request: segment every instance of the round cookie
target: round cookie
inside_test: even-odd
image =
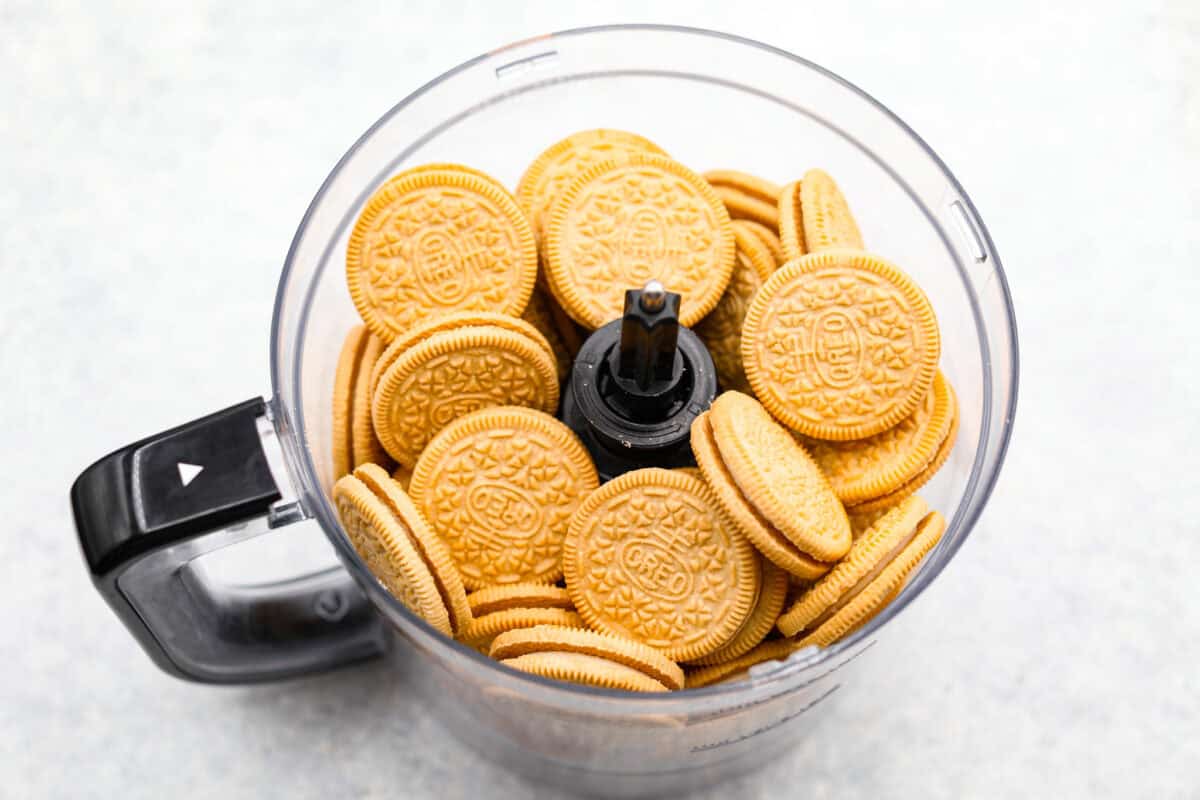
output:
[[[489,655],[496,659],[507,659],[535,652],[574,652],[603,658],[635,669],[662,683],[670,689],[682,689],[684,685],[684,672],[678,665],[653,648],[637,642],[609,634],[586,630],[548,626],[539,626],[505,632],[494,639]]]
[[[889,493],[865,502],[848,507],[848,513],[867,514],[883,509],[890,508],[922,487],[939,471],[948,459],[956,441],[960,421],[956,399],[951,388],[952,415],[950,430],[939,446],[931,461],[912,478],[896,489]]]
[[[601,658],[580,653],[562,652],[536,652],[499,662],[513,669],[551,679],[608,689],[642,692],[667,692],[667,687],[635,669]]]
[[[716,184],[712,188],[725,207],[731,219],[742,219],[754,221],[769,228],[779,228],[779,211],[774,199],[768,200],[759,198],[732,186]]]
[[[839,603],[850,600],[854,590],[872,579],[887,565],[897,549],[905,546],[917,530],[917,526],[929,511],[929,506],[923,499],[915,495],[886,513],[859,536],[851,550],[829,574],[813,584],[780,615],[778,625],[780,633],[790,637],[816,626],[840,609]]]
[[[350,329],[345,338],[336,364],[332,405],[333,412],[331,429],[333,477],[335,481],[353,468],[353,445],[352,426],[355,389],[362,356],[369,335],[364,325],[358,325]]]
[[[545,261],[547,280],[554,296],[570,316],[592,330],[622,315],[626,290],[642,287],[650,278],[659,280],[668,290],[682,295],[678,321],[687,327],[695,324],[715,306],[729,282],[734,263],[734,239],[727,211],[708,183],[684,166],[661,155],[634,153],[593,166],[564,189],[550,210],[546,226]]]
[[[537,274],[537,252],[533,234],[515,200],[494,179],[482,178],[476,171],[438,166],[432,169],[415,168],[391,178],[372,195],[351,231],[346,258],[347,283],[354,304],[367,327],[386,342],[425,319],[458,310],[495,310],[519,316],[527,304]]]
[[[783,607],[789,591],[789,574],[764,558],[762,562],[763,575],[762,588],[753,611],[736,635],[725,645],[708,655],[692,661],[695,665],[710,665],[731,661],[745,654],[762,642],[775,626]]]
[[[541,289],[535,288],[524,313],[522,319],[536,328],[546,341],[554,357],[559,381],[564,381],[570,372],[573,361],[573,354],[564,339],[550,307],[551,302]]]
[[[933,383],[940,354],[940,336],[934,311],[921,289],[897,267],[868,253],[845,250],[829,250],[790,261],[774,272],[755,296],[747,312],[742,335],[743,366],[754,392],[771,414],[792,429],[809,437],[842,441],[867,437],[889,429],[914,412]]]
[[[767,280],[777,267],[773,253],[749,221],[743,220],[732,220],[731,225],[734,232],[736,249],[741,255],[744,261],[757,276],[763,281]]]
[[[743,369],[740,345],[742,324],[751,299],[775,268],[773,256],[752,231],[741,227],[742,220],[735,220],[733,224],[736,246],[735,266],[730,282],[718,303],[710,313],[695,326],[695,332],[702,340],[713,360],[721,388],[751,391]]]
[[[353,475],[345,475],[336,482],[333,489],[333,500],[343,527],[351,543],[372,573],[401,603],[444,635],[452,635],[449,614],[428,566],[416,549],[405,526],[369,488]]]
[[[580,174],[595,165],[619,155],[638,152],[665,154],[656,144],[639,135],[617,129],[595,129],[577,132],[555,143],[542,152],[526,170],[519,181],[515,194],[517,202],[525,213],[539,242],[543,236],[545,216],[558,195]]]
[[[847,627],[847,631],[838,638],[844,638],[852,634],[863,627],[888,607],[899,595],[907,582],[912,573],[899,583],[895,588],[874,605],[874,608],[867,611],[855,622]]]
[[[763,244],[771,253],[777,266],[783,264],[787,259],[784,254],[782,243],[778,234],[775,230],[755,221],[742,219],[743,220],[735,220],[735,227],[739,227],[756,235]]]
[[[836,601],[804,628],[804,634],[797,644],[798,648],[814,645],[826,647],[858,628],[894,599],[910,575],[941,538],[947,524],[940,512],[932,511],[923,518],[916,527],[877,562],[874,569],[855,584],[843,590]],[[874,542],[883,539],[889,517],[885,517],[855,543],[866,549]],[[808,594],[816,592],[822,587],[819,581]],[[903,515],[903,507],[899,507],[891,512]],[[832,573],[825,580],[839,581]],[[808,595],[804,595],[798,603],[804,603]]]
[[[524,582],[555,583],[562,575],[562,542],[575,509],[599,483],[591,457],[573,432],[554,417],[528,408],[500,407],[480,410],[447,425],[424,449],[414,470],[409,490],[422,512],[447,543],[466,584],[471,589]]]
[[[562,308],[554,298],[547,284],[544,288],[544,294],[552,319],[559,334],[572,360],[576,357],[588,333],[580,327]]]
[[[884,496],[899,488],[930,464],[942,443],[948,436],[954,420],[952,390],[939,370],[930,390],[915,412],[892,428],[868,438],[839,442],[802,438],[801,443],[821,468],[838,497],[848,507]]]
[[[551,354],[525,335],[490,325],[436,333],[399,356],[381,377],[373,398],[372,415],[377,434],[386,451],[401,464],[413,467],[427,442],[449,423],[477,409],[493,406],[520,405],[551,412],[557,407],[559,386]]]
[[[795,259],[807,254],[807,250],[802,213],[802,185],[800,181],[794,181],[783,188],[778,200],[779,218],[779,236],[785,262]]]
[[[713,436],[710,421],[711,411],[705,411],[694,421],[690,433],[691,446],[699,467],[718,502],[763,556],[795,578],[807,580],[818,578],[828,572],[833,565],[816,560],[801,551],[756,510],[744,496],[723,462]]]
[[[793,652],[798,649],[793,642],[785,640],[770,640],[762,643],[748,652],[734,659],[721,663],[688,670],[686,677],[686,688],[691,689],[710,686],[718,683],[744,679],[748,671],[752,667],[765,662],[785,659]]]
[[[439,172],[468,173],[482,180],[491,184],[496,188],[507,193],[507,189],[501,182],[491,175],[470,166],[453,162],[430,162],[407,168],[404,174],[411,175]]]
[[[852,539],[846,512],[816,464],[784,428],[774,421],[758,401],[740,392],[725,392],[713,402],[710,412],[710,423],[719,454],[738,487],[753,507],[801,551],[820,561],[837,561],[849,550]]]
[[[689,660],[711,653],[732,638],[752,610],[761,582],[758,558],[751,544],[721,510],[705,482],[676,471],[650,467],[626,473],[596,489],[574,513],[563,550],[563,569],[573,602],[590,627],[644,643],[675,660]]]
[[[584,619],[574,611],[562,608],[546,607],[519,607],[500,610],[474,617],[470,623],[459,633],[459,640],[487,655],[494,638],[507,631],[542,625],[551,625],[581,629],[585,627]]]
[[[373,396],[378,387],[379,380],[401,355],[437,333],[483,326],[497,327],[525,336],[553,356],[550,344],[539,330],[527,320],[506,314],[483,311],[469,311],[451,313],[430,319],[397,336],[387,347],[371,369],[370,390]]]
[[[770,205],[776,204],[781,188],[778,184],[751,174],[735,170],[711,170],[703,173],[703,177],[715,188],[724,188],[732,190]]]
[[[355,375],[352,402],[351,427],[351,465],[355,467],[369,463],[388,467],[393,463],[376,436],[371,416],[371,376],[373,367],[379,358],[384,348],[382,340],[373,335],[368,335]]]
[[[513,608],[560,608],[566,610],[574,610],[574,606],[565,588],[550,585],[530,583],[521,583],[501,586],[492,586],[473,592],[467,596],[467,602],[473,614],[477,616]]]
[[[838,186],[828,174],[819,169],[810,169],[800,182],[800,209],[804,230],[804,242],[807,252],[814,253],[830,249],[864,249],[863,239],[845,197]]]
[[[471,621],[473,615],[458,571],[444,542],[432,531],[407,494],[383,469],[374,464],[364,464],[355,469],[353,474],[384,503],[408,533],[411,541],[428,568],[448,614],[451,629],[455,634]]]
[[[920,496],[913,496],[883,516],[857,539],[847,556],[824,577],[802,594],[778,619],[777,628],[786,636],[793,636],[802,631],[816,627],[839,610],[841,604],[850,599],[857,588],[874,578],[899,550],[910,541],[918,525],[930,509]]]

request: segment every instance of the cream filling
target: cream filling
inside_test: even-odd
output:
[[[830,619],[863,592],[883,571],[914,539],[920,527],[919,523],[913,525],[909,533],[898,542],[894,547],[878,560],[875,566],[836,601],[832,604],[819,616],[806,626],[804,630],[815,630]]]

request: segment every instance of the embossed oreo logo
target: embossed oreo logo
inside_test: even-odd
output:
[[[636,283],[642,283],[656,276],[663,265],[663,260],[677,255],[670,245],[670,234],[665,220],[655,209],[641,208],[636,211],[625,226],[620,244],[620,261],[626,277]]]
[[[446,232],[439,230],[429,230],[422,233],[415,246],[416,275],[419,283],[427,296],[439,303],[448,305],[457,303],[466,297],[472,286],[471,274],[472,258],[463,256],[454,240]]]
[[[811,329],[811,350],[817,372],[823,382],[832,387],[843,388],[854,383],[861,372],[862,344],[854,322],[848,314],[841,310],[831,309],[821,314],[813,321]]]
[[[510,541],[514,538],[529,538],[541,529],[541,510],[536,504],[513,488],[501,484],[481,483],[471,487],[466,496],[466,508],[471,518],[483,529],[503,532],[505,540]]]
[[[657,541],[646,538],[637,538],[622,543],[617,554],[617,560],[622,570],[633,584],[648,594],[666,601],[679,601],[692,592],[693,577],[682,560]]]
[[[495,404],[495,400],[489,394],[462,394],[441,401],[432,406],[429,417],[432,423],[439,429],[459,417],[477,410],[486,406]]]

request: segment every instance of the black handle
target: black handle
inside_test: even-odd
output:
[[[186,679],[216,683],[241,683],[292,677],[380,654],[390,641],[385,627],[346,571],[337,569],[268,585],[245,587],[218,586],[206,579],[195,559],[205,553],[257,535],[271,527],[300,519],[299,505],[281,496],[282,459],[264,400],[256,398],[117,450],[86,469],[71,488],[71,500],[79,541],[96,587],[154,661],[167,672]]]

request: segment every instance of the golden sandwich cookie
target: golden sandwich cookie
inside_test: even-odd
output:
[[[762,224],[749,220],[735,220],[736,226],[753,233],[770,252],[777,266],[788,260],[785,256],[783,246],[779,235],[777,231]]]
[[[539,626],[507,632],[496,637],[491,646],[490,655],[497,659],[513,658],[536,652],[574,652],[603,658],[637,670],[660,682],[670,689],[682,689],[684,685],[684,672],[678,665],[653,648],[640,643],[607,633],[551,626]]]
[[[795,181],[783,187],[778,201],[779,217],[779,237],[785,262],[801,257],[808,252],[802,215],[802,185],[800,181]]]
[[[802,552],[819,561],[830,562],[840,559],[850,548],[852,539],[845,511],[820,469],[786,429],[779,425],[753,397],[737,392],[725,392],[713,402],[710,412],[710,424],[720,457],[742,493],[755,509]]]
[[[399,355],[380,378],[372,402],[372,416],[377,434],[386,451],[401,464],[413,467],[426,444],[446,425],[473,411],[491,406],[520,405],[552,413],[557,406],[559,386],[553,358],[539,334],[538,341],[526,334],[491,325],[474,326],[436,333]]]
[[[333,500],[346,535],[371,572],[401,603],[441,633],[448,636],[453,634],[449,612],[431,572],[430,567],[414,545],[410,530],[376,494],[354,475],[345,475],[336,482],[333,489]]]
[[[527,304],[537,274],[537,252],[533,232],[515,200],[499,183],[477,171],[455,165],[434,165],[405,171],[387,181],[370,198],[351,232],[346,257],[347,284],[354,304],[368,328],[386,342],[424,320],[454,311],[494,310],[519,316]]]
[[[743,321],[751,299],[775,268],[774,258],[758,237],[738,219],[732,223],[735,236],[736,256],[734,271],[728,286],[716,306],[694,329],[704,343],[715,365],[720,386],[727,389],[750,391],[743,368],[740,344]]]
[[[587,336],[587,332],[565,312],[546,286],[543,291],[551,316],[561,339],[572,359],[576,357],[583,343]]]
[[[818,168],[807,171],[799,183],[800,199],[799,208],[804,230],[804,245],[807,252],[814,253],[829,249],[864,249],[864,243],[856,221],[840,188],[828,174]],[[781,218],[781,234],[783,223]]]
[[[774,272],[755,296],[747,312],[742,334],[743,366],[755,394],[772,415],[793,430],[812,438],[842,441],[863,438],[888,430],[915,412],[933,383],[941,350],[938,323],[927,297],[909,276],[885,260],[860,251],[826,250],[790,261]]]
[[[375,431],[371,414],[371,393],[370,378],[374,365],[379,359],[384,349],[383,341],[374,335],[369,335],[362,354],[362,358],[356,374],[353,395],[351,425],[352,455],[351,464],[356,467],[368,463],[389,467],[393,463],[380,442]]]
[[[727,211],[707,182],[690,169],[664,156],[646,153],[633,153],[595,165],[580,175],[560,193],[551,209],[546,223],[545,264],[549,288],[566,313],[592,330],[622,316],[626,291],[656,278],[670,291],[682,294],[678,321],[687,327],[695,324],[715,306],[729,282],[734,263],[734,236]]]
[[[369,334],[364,325],[351,328],[343,342],[335,370],[332,406],[332,426],[331,430],[333,473],[334,480],[349,472],[353,467],[353,449],[351,427],[353,408],[354,389],[362,355]]]
[[[567,426],[549,414],[529,408],[497,407],[477,411],[448,424],[429,442],[416,463],[409,491],[422,512],[448,545],[466,585],[472,589],[525,582],[553,583],[562,577],[562,547],[572,516],[583,500],[598,484],[598,477],[587,450]]]
[[[639,671],[607,659],[580,653],[554,651],[550,652],[536,652],[499,661],[504,665],[516,670],[551,679],[601,688],[637,692],[664,692],[668,690],[666,686]]]
[[[587,626],[584,621],[575,611],[558,607],[513,607],[495,611],[475,617],[459,634],[458,640],[487,656],[494,639],[498,636],[509,631],[544,625],[583,629]]]
[[[939,540],[945,527],[945,521],[938,512],[929,512],[926,503],[917,496],[912,496],[890,511],[859,537],[846,558],[798,599],[779,619],[777,626],[785,636],[799,636],[798,647],[811,645],[828,646],[859,625],[892,599],[912,571]]]
[[[716,169],[703,173],[703,177],[714,187],[725,187],[767,203],[775,203],[781,190],[779,185],[766,179],[739,170],[723,169]]]
[[[690,433],[691,446],[700,470],[720,506],[762,555],[795,579],[808,580],[817,578],[828,572],[832,565],[813,558],[798,548],[747,500],[723,461],[714,438],[710,421],[711,411],[705,411],[693,423]]]
[[[731,218],[749,220],[774,230],[779,228],[778,200],[781,189],[777,184],[750,174],[734,170],[711,170],[703,175],[724,203]]]
[[[566,137],[547,148],[530,165],[519,181],[515,194],[518,203],[528,218],[539,241],[543,237],[546,214],[560,193],[579,175],[594,165],[620,155],[637,152],[665,154],[656,144],[639,135],[615,129],[592,129],[578,132]]]
[[[668,469],[648,468],[625,473],[591,493],[575,513],[563,548],[563,567],[567,588],[580,614],[590,627],[649,645],[673,660],[689,660],[705,656],[730,641],[753,609],[762,576],[756,551],[735,524],[726,517],[706,483],[688,475]]]
[[[896,489],[882,496],[848,507],[848,513],[852,511],[857,514],[864,514],[892,507],[924,486],[942,467],[948,459],[956,441],[959,425],[959,416],[956,402],[951,388],[953,407],[950,429],[931,460],[920,472]]]
[[[383,342],[368,332],[363,325],[352,327],[345,338],[336,367],[333,398],[332,439],[333,473],[334,481],[360,464],[373,463],[388,466],[391,461],[376,437],[370,413],[370,392],[369,379],[373,365],[379,357]]]
[[[573,611],[574,606],[565,588],[551,585],[535,583],[520,583],[487,587],[471,593],[467,596],[467,601],[473,615],[478,616],[515,608],[556,608]]]
[[[933,460],[950,433],[957,413],[952,389],[942,373],[938,371],[931,389],[915,412],[892,428],[864,439],[836,442],[801,437],[800,441],[825,474],[839,499],[850,509],[858,504],[883,497],[895,491],[922,472]]]
[[[472,620],[472,614],[460,575],[445,543],[428,524],[403,488],[381,468],[374,464],[366,464],[355,469],[353,475],[383,502],[408,533],[411,542],[427,566],[448,614],[452,631],[457,633]]]
[[[377,390],[380,379],[399,357],[435,334],[481,326],[496,327],[525,336],[535,344],[553,355],[551,347],[544,335],[530,321],[507,314],[485,311],[468,311],[464,312],[453,312],[424,321],[398,336],[387,346],[370,371],[370,389],[372,397]]]
[[[551,306],[554,301],[546,296],[546,292],[536,287],[521,319],[532,325],[545,339],[554,356],[558,378],[560,382],[566,379],[571,369],[573,359],[578,350],[577,345],[573,350],[566,341]]]
[[[762,587],[755,607],[737,634],[725,645],[708,655],[691,661],[694,665],[709,665],[729,662],[745,654],[761,643],[774,628],[784,605],[789,589],[789,574],[772,564],[769,560],[762,559],[763,574]]]

